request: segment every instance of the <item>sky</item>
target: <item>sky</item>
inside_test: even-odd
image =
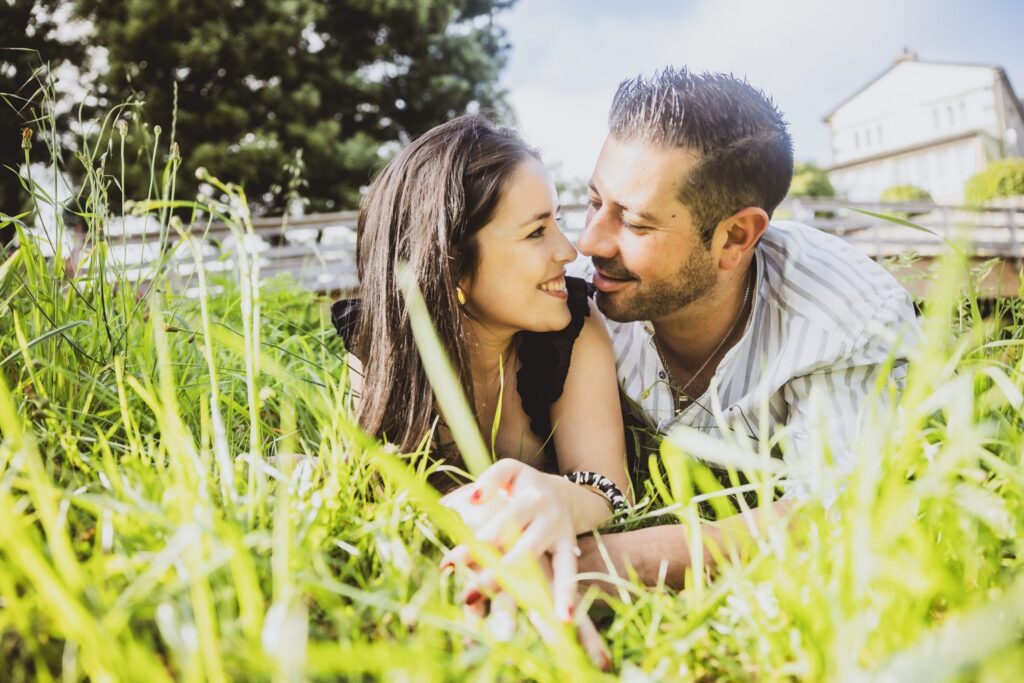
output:
[[[521,0],[510,10],[499,15],[498,22],[506,28],[512,48],[503,80],[523,135],[565,179],[588,178],[605,135],[607,111],[617,84],[623,79],[668,65],[685,65],[693,69],[731,72],[772,95],[789,122],[797,159],[830,165],[829,131],[822,119],[830,110],[888,68],[905,47],[916,52],[919,59],[1003,66],[1019,98],[1024,95],[1024,0],[621,0]]]

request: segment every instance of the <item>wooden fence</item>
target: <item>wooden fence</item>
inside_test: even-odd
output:
[[[1024,205],[976,208],[918,203],[893,204],[844,202],[830,199],[789,199],[778,209],[774,218],[800,221],[844,239],[875,260],[891,260],[910,255],[916,258],[900,258],[904,271],[912,261],[924,270],[949,249],[949,242],[960,245],[976,261],[996,259],[995,280],[982,287],[989,296],[1017,296],[1020,288],[1020,269],[1024,262]],[[350,292],[357,287],[355,257],[356,213],[350,211],[283,219],[279,217],[253,219],[254,236],[237,241],[224,223],[199,223],[187,227],[200,240],[205,269],[213,272],[234,270],[238,249],[258,255],[260,276],[263,280],[287,272],[309,290],[327,293]],[[106,225],[110,263],[128,277],[149,280],[157,267],[169,268],[173,285],[189,290],[194,283],[194,262],[189,250],[177,247],[177,232],[159,224],[155,219],[113,218]],[[563,206],[563,228],[574,243],[583,228],[586,206]],[[885,214],[904,218],[927,229],[919,230],[882,219],[870,214]],[[65,252],[75,254],[81,249],[84,237],[80,229]]]

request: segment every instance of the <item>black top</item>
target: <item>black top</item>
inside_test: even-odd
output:
[[[516,376],[516,388],[525,411],[530,420],[530,430],[546,444],[544,469],[551,471],[558,471],[553,442],[550,438],[552,429],[550,409],[561,396],[571,360],[573,346],[589,314],[588,297],[588,284],[580,278],[565,277],[571,321],[567,327],[557,332],[519,332],[517,355],[520,364]],[[351,349],[361,302],[355,298],[335,302],[331,309],[333,323],[347,346]]]

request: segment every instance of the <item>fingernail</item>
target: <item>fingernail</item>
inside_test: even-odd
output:
[[[482,489],[477,488],[471,495],[469,501],[473,504],[477,504],[481,502],[483,495]]]
[[[455,572],[455,568],[453,563],[443,563],[440,568],[443,576],[447,576]]]
[[[600,667],[602,671],[609,671],[611,668],[611,664],[612,664],[610,656],[607,652],[601,652],[601,662]]]
[[[481,591],[474,589],[470,589],[465,595],[463,600],[465,604],[470,606],[474,605],[483,597]]]

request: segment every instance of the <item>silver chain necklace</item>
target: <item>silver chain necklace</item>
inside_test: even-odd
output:
[[[715,356],[731,336],[743,314],[752,292],[753,278],[748,276],[748,281],[743,301],[736,317],[726,333],[707,358],[686,383],[680,386],[673,375],[664,355],[656,335],[653,336],[654,346],[664,368],[671,390],[678,392],[679,409],[694,400],[687,394],[687,390]]]

